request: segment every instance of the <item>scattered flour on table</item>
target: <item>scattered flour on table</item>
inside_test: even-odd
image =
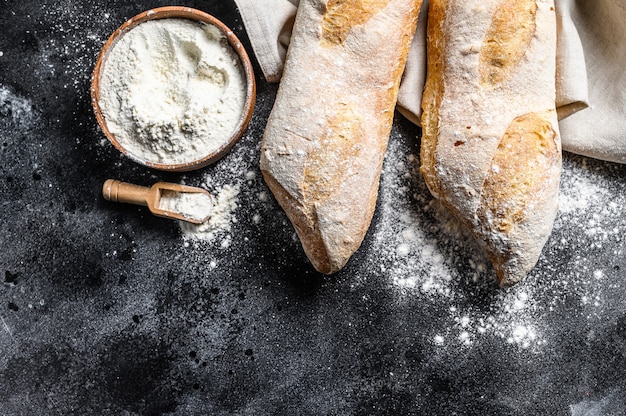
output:
[[[551,262],[558,258],[568,258],[572,253],[602,250],[608,243],[619,248],[624,229],[614,225],[615,219],[623,217],[621,211],[626,204],[626,193],[611,191],[611,187],[622,185],[593,172],[575,156],[565,160],[560,193],[560,208],[551,238],[545,248],[540,264],[525,281],[509,289],[498,289],[489,260],[460,223],[430,195],[419,173],[419,154],[406,154],[391,136],[381,181],[378,222],[374,222],[372,254],[370,264],[398,295],[398,302],[409,302],[416,299],[448,306],[447,313],[438,329],[424,335],[437,347],[471,346],[487,338],[497,338],[516,348],[538,351],[550,341],[551,315],[572,296],[579,296],[580,314],[585,319],[600,319],[602,306],[606,303],[610,265],[595,264],[593,258],[572,255],[573,264],[568,267],[553,266]],[[618,249],[613,255],[621,257],[625,254]]]
[[[239,186],[224,185],[218,191],[209,219],[205,222],[198,225],[181,221],[180,226],[185,240],[198,240],[213,241],[218,236],[231,230],[231,224],[237,221],[233,213],[238,206]],[[221,245],[225,246],[230,245],[229,240],[223,240]]]
[[[615,389],[607,395],[598,400],[586,399],[577,403],[569,405],[570,416],[594,416],[613,415],[620,414],[615,412],[615,403],[624,403],[624,399],[618,389]],[[624,409],[621,405],[620,409]]]
[[[27,129],[32,127],[32,123],[35,116],[32,104],[28,99],[21,97],[15,94],[7,87],[1,84],[0,85],[0,122],[8,128],[9,126],[16,129]]]

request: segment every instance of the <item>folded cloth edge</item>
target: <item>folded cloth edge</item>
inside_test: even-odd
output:
[[[254,0],[234,0],[238,8],[252,46],[252,48],[266,80],[271,83],[276,83],[280,81],[284,59],[284,53],[280,52],[278,39],[280,36],[280,31],[285,25],[291,15],[295,14],[296,10],[296,6],[289,2],[284,0],[276,1],[277,7],[272,7],[268,3],[272,0],[265,0],[262,4]],[[272,10],[272,14],[268,16],[268,10]]]

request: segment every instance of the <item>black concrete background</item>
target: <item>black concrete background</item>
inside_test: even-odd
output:
[[[584,179],[604,190],[587,213],[561,215],[539,265],[526,282],[506,293],[496,286],[489,271],[459,265],[443,296],[420,287],[399,289],[392,284],[394,263],[378,268],[380,238],[385,238],[381,201],[363,246],[342,272],[332,277],[320,276],[309,266],[284,216],[273,200],[258,200],[267,190],[258,171],[259,143],[277,86],[266,84],[256,63],[259,99],[249,131],[228,156],[204,170],[183,175],[150,170],[124,158],[105,141],[90,110],[89,81],[96,56],[107,37],[125,20],[145,10],[163,5],[182,4],[209,12],[230,26],[253,54],[235,4],[216,0],[165,3],[160,1],[63,1],[1,0],[0,5],[0,369],[0,415],[626,415],[626,294],[622,207],[625,189],[625,167],[566,154],[564,184],[573,190]],[[184,243],[176,223],[150,216],[144,208],[111,204],[99,196],[104,179],[117,178],[145,185],[161,180],[202,184],[208,175],[216,184],[241,183],[237,221],[230,233],[230,245]],[[511,295],[529,303],[523,324],[535,323],[543,341],[523,348],[506,331],[471,332],[471,343],[463,343],[464,315],[477,322],[491,317],[491,328],[509,328],[516,313],[499,312]],[[415,212],[425,233],[434,241],[450,241],[437,225],[438,217],[417,205],[431,202],[419,174],[405,180],[410,194],[417,194]],[[398,115],[394,124],[392,153],[418,153],[420,131]],[[476,251],[467,240],[442,251],[451,255],[443,261],[468,265]],[[394,167],[386,166],[380,197],[388,196]],[[585,226],[567,221],[585,217],[596,231],[584,240]],[[245,212],[260,213],[261,222]],[[599,243],[598,233],[609,236]]]

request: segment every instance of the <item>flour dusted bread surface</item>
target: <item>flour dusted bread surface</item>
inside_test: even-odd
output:
[[[294,226],[307,256],[318,271],[329,274],[338,271],[359,247],[370,224],[376,202],[380,173],[393,118],[399,84],[415,27],[422,0],[300,0],[283,74],[274,106],[270,115],[263,138],[260,165],[265,180]]]
[[[496,0],[431,0],[429,7],[428,36],[428,76],[423,98],[423,135],[421,149],[421,171],[432,194],[469,227],[489,255],[501,285],[509,286],[523,279],[534,266],[551,231],[556,212],[561,164],[561,149],[555,106],[555,63],[556,27],[553,1],[543,0],[500,1]]]

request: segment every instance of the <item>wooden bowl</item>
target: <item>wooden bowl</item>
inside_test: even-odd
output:
[[[113,146],[131,159],[143,165],[160,170],[183,172],[202,168],[216,161],[225,155],[239,140],[247,128],[253,114],[256,97],[256,83],[253,68],[248,55],[239,39],[227,26],[214,17],[204,12],[187,7],[177,6],[169,6],[147,10],[132,18],[120,26],[109,38],[100,52],[93,72],[91,86],[91,102],[99,126]],[[181,18],[213,25],[224,35],[232,49],[239,57],[245,77],[246,87],[246,95],[243,111],[237,126],[228,140],[216,150],[195,160],[183,163],[169,164],[157,163],[143,159],[136,155],[129,153],[109,130],[99,104],[100,96],[100,80],[103,66],[109,52],[123,35],[136,26],[147,21],[168,18]]]

